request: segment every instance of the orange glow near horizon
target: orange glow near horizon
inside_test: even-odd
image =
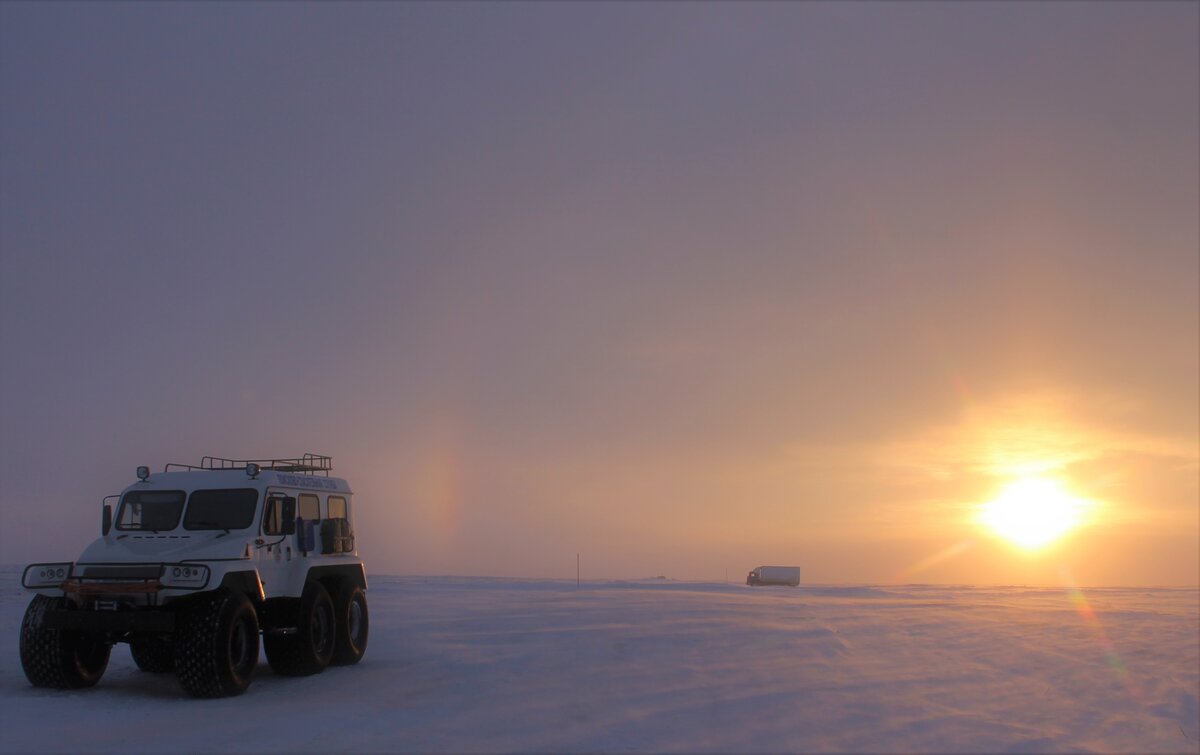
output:
[[[1090,502],[1071,495],[1058,480],[1036,476],[1020,477],[1008,484],[996,498],[983,504],[979,509],[978,521],[992,532],[1025,550],[1034,551],[1049,545],[1082,523],[1085,511],[1092,506]]]

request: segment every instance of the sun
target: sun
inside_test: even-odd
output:
[[[1024,549],[1033,550],[1046,546],[1080,524],[1087,502],[1068,493],[1057,480],[1039,477],[1026,477],[1015,481],[1006,486],[996,498],[982,505],[979,512],[979,521],[997,534]]]

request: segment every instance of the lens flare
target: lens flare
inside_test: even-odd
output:
[[[958,556],[971,548],[974,543],[969,539],[952,545],[906,568],[894,576],[891,581],[902,583],[908,582],[914,576],[938,564]]]
[[[1136,699],[1142,698],[1141,689],[1131,676],[1129,670],[1108,635],[1097,613],[1071,575],[1063,568],[1060,572],[1069,601],[1092,633],[1103,655],[1105,663],[1112,669],[1118,680],[1124,683],[1130,695]]]

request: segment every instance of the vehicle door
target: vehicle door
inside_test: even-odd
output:
[[[286,596],[293,563],[299,554],[295,551],[296,496],[294,492],[277,488],[268,488],[264,501],[263,514],[259,526],[259,534],[255,543],[255,564],[262,581],[265,598]]]

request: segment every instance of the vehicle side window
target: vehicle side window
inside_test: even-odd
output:
[[[132,491],[127,493],[122,501],[116,524],[117,530],[136,530],[169,531],[177,527],[183,509],[185,494],[181,491]]]
[[[300,494],[298,497],[298,517],[307,521],[314,521],[321,519],[319,500],[318,496],[313,494]]]
[[[327,510],[328,518],[321,523],[321,531],[322,553],[327,554],[350,553],[354,551],[354,538],[350,528],[348,516],[348,503],[346,497],[330,495],[327,500]]]
[[[263,522],[263,535],[286,535],[295,533],[295,517],[296,499],[291,497],[272,496],[267,499],[264,509]]]
[[[327,503],[327,510],[329,519],[348,519],[348,508],[346,498],[339,496],[329,496]]]

